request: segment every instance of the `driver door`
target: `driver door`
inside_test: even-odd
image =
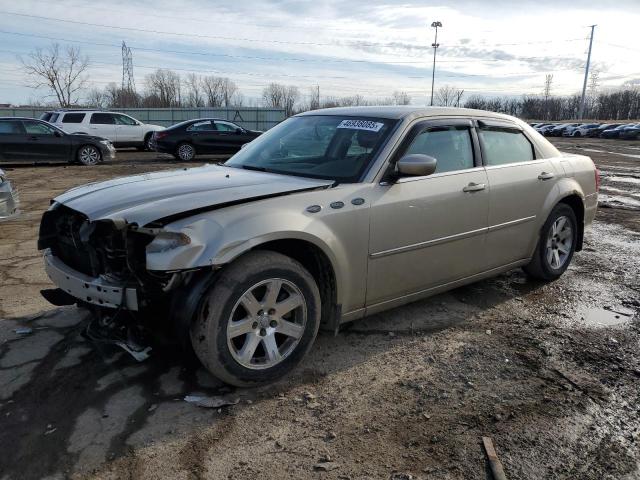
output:
[[[420,123],[408,134],[406,143],[400,150],[401,155],[419,153],[432,156],[438,161],[436,171],[431,175],[419,177],[403,177],[387,185],[383,183],[377,186],[378,194],[371,207],[370,241],[368,265],[367,298],[368,308],[425,291],[482,272],[486,264],[484,252],[488,223],[489,196],[487,174],[481,163],[477,138],[471,120],[457,119],[453,120],[433,120]]]

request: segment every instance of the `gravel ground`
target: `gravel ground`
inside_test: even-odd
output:
[[[561,150],[591,155],[603,173],[601,209],[581,251],[561,280],[548,284],[532,283],[518,270],[356,322],[336,336],[321,333],[310,355],[291,376],[273,386],[248,390],[227,388],[201,370],[185,367],[175,347],[157,344],[150,359],[140,364],[112,346],[89,343],[80,335],[89,314],[74,307],[54,308],[39,297],[39,290],[50,286],[36,249],[37,223],[50,198],[73,186],[120,175],[185,166],[161,155],[121,151],[115,163],[92,168],[76,166],[48,166],[4,168],[20,189],[23,214],[17,219],[0,224],[0,420],[0,479],[58,478],[363,479],[485,479],[486,469],[481,436],[491,436],[509,479],[640,479],[640,143],[622,141],[555,139]],[[238,404],[205,409],[182,400],[191,395],[221,396]],[[33,334],[21,336],[14,331],[20,327],[33,327]]]

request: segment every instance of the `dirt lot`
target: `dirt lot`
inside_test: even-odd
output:
[[[0,478],[47,478],[376,479],[482,479],[486,476],[481,436],[492,437],[509,479],[640,479],[640,142],[560,139],[555,142],[564,151],[591,154],[604,175],[599,215],[567,274],[552,284],[530,283],[519,270],[363,320],[336,336],[322,333],[307,360],[292,376],[273,386],[255,390],[229,390],[204,372],[184,368],[175,348],[159,345],[146,362],[138,363],[115,347],[89,343],[81,335],[88,313],[74,307],[54,308],[41,298],[38,291],[49,286],[36,245],[37,223],[50,198],[72,186],[120,175],[183,166],[150,153],[120,152],[117,162],[93,168],[71,166],[6,168],[20,190],[23,215],[0,226]],[[212,410],[184,402],[187,394],[225,395],[241,399],[237,405]],[[16,327],[32,326],[33,334],[19,336]]]

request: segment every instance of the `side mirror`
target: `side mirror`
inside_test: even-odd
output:
[[[58,137],[62,137],[63,135],[63,133],[57,130],[54,131],[54,136]]]
[[[245,132],[244,131],[242,128],[237,128],[236,131],[237,134],[241,134]]]
[[[436,158],[423,154],[410,154],[402,157],[397,163],[397,171],[400,176],[425,176],[430,175],[435,172],[437,164]]]

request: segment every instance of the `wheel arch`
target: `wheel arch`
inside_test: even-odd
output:
[[[298,261],[312,276],[316,280],[320,293],[322,309],[321,324],[324,328],[333,330],[338,326],[341,310],[337,300],[337,286],[336,273],[331,260],[322,248],[310,241],[297,238],[284,238],[282,239],[268,241],[255,246],[249,251],[264,250],[275,251]]]
[[[579,194],[574,193],[566,196],[560,199],[556,204],[565,204],[572,208],[576,217],[577,225],[578,226],[576,247],[575,251],[581,251],[583,246],[584,234],[584,228],[585,208],[583,199]]]

